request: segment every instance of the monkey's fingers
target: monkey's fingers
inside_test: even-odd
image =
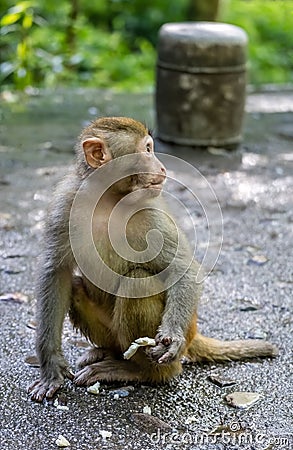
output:
[[[179,357],[180,353],[185,341],[186,340],[182,337],[177,336],[172,338],[168,336],[166,337],[162,337],[157,345],[149,350],[150,355],[153,360],[160,364],[167,364],[173,361]]]
[[[65,369],[64,372],[64,377],[65,377],[72,381],[74,379],[74,375],[69,369]]]
[[[158,359],[158,363],[161,364],[166,364],[172,362],[175,358],[176,360],[176,355],[169,351],[167,351],[163,356]]]
[[[167,335],[164,335],[163,331],[159,328],[158,332],[155,337],[155,341],[157,345],[161,344],[165,346],[166,347],[170,346],[172,342],[172,337]]]
[[[32,400],[40,403],[45,399],[43,398],[51,399],[59,388],[61,387],[63,383],[59,381],[52,381],[48,382],[43,380],[39,380],[29,386],[28,391]]]
[[[95,383],[95,382],[100,381],[99,372],[98,368],[97,367],[95,371],[95,364],[93,364],[93,365],[85,367],[76,373],[73,382],[78,386],[89,386]]]
[[[148,353],[153,361],[154,361],[161,364],[163,363],[167,363],[171,362],[174,358],[170,353],[167,347],[160,343],[158,345],[148,350]]]

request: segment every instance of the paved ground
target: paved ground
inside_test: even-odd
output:
[[[68,410],[61,410],[51,405],[34,404],[27,398],[26,387],[37,375],[37,370],[26,364],[24,359],[33,354],[34,330],[30,328],[34,315],[33,283],[42,238],[41,233],[46,206],[54,185],[72,161],[72,144],[82,125],[96,114],[126,114],[153,124],[151,96],[127,96],[87,91],[68,92],[40,95],[36,92],[26,100],[5,95],[6,100],[2,105],[0,177],[0,296],[1,351],[0,374],[1,450],[46,450],[57,448],[55,441],[60,433],[70,441],[72,450],[119,449],[147,450],[152,449],[289,449],[292,445],[292,374],[293,192],[293,91],[255,94],[248,97],[244,143],[236,153],[216,150],[202,151],[158,145],[158,150],[184,158],[198,168],[212,186],[219,200],[223,215],[224,235],[223,248],[215,269],[205,283],[205,290],[200,305],[200,329],[204,334],[224,339],[254,337],[265,338],[278,345],[281,356],[272,360],[187,367],[181,377],[165,387],[134,386],[127,397],[114,399],[112,390],[115,386],[103,386],[100,395],[94,396],[68,382],[63,389],[62,400],[67,402]],[[261,394],[261,400],[251,408],[240,410],[227,405],[223,397],[234,391],[251,391]],[[64,351],[73,367],[85,344],[67,323],[64,332]],[[195,208],[193,212],[198,226],[199,244],[207,237],[204,216]],[[218,387],[207,378],[212,374],[235,380],[235,386]],[[213,214],[214,206],[206,191],[205,182],[199,182],[197,188]],[[177,197],[190,204],[187,191],[174,187]],[[142,415],[144,406],[150,406],[152,417]],[[181,176],[176,165],[169,169],[174,176]],[[213,239],[216,247],[220,236],[219,226]],[[100,430],[111,431],[111,437],[101,437]],[[164,420],[164,428],[158,432],[160,425],[157,419]],[[18,298],[7,294],[16,292],[23,294]],[[184,174],[187,183],[192,183],[189,174]],[[199,245],[198,254],[202,256],[203,246]]]

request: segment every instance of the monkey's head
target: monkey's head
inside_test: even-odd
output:
[[[107,117],[94,120],[91,125],[84,129],[80,137],[80,144],[77,155],[79,172],[83,178],[94,170],[98,170],[105,164],[115,159],[120,158],[121,163],[119,163],[121,169],[129,170],[136,169],[134,174],[123,177],[117,181],[113,187],[115,191],[121,194],[126,194],[138,190],[149,190],[152,196],[159,195],[166,178],[166,169],[154,154],[154,143],[148,129],[141,123],[133,119],[121,117]],[[136,158],[122,158],[120,157],[136,154]]]

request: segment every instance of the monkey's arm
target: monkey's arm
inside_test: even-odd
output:
[[[37,304],[37,326],[36,349],[40,365],[41,378],[29,387],[29,391],[33,400],[42,401],[44,397],[51,398],[62,383],[65,377],[72,377],[62,353],[61,344],[62,329],[65,316],[69,309],[71,295],[73,260],[69,242],[68,219],[72,202],[69,183],[65,180],[59,187],[54,196],[54,201],[48,215],[44,237],[44,250],[42,254],[36,288]]]
[[[30,386],[29,390],[32,398],[37,401],[42,401],[44,397],[51,398],[59,387],[61,386],[65,377],[73,378],[64,359],[61,348],[61,337],[64,318],[69,309],[71,289],[71,281],[72,277],[71,272],[67,268],[61,269],[57,272],[48,268],[47,272],[43,269],[39,279],[37,317],[37,328],[36,349],[40,365],[41,376],[39,380]]]
[[[189,247],[184,237],[182,237],[182,247],[175,250],[174,244],[169,242],[167,246],[169,249],[173,247],[173,254],[176,262],[173,266],[166,281],[168,284],[166,295],[166,302],[161,324],[155,339],[157,345],[150,350],[153,359],[160,363],[167,363],[177,358],[185,345],[186,337],[191,327],[196,313],[198,300],[201,293],[201,286],[198,282],[200,266],[192,257],[190,253]],[[170,259],[170,256],[166,256],[162,250],[162,258],[166,260]],[[179,281],[174,281],[180,276]]]

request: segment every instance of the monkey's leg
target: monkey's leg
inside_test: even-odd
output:
[[[89,296],[86,288],[81,277],[75,275],[73,278],[72,298],[71,307],[69,313],[70,318],[74,326],[80,330],[94,345],[79,358],[77,362],[78,367],[83,368],[103,360],[107,356],[111,356],[114,352],[109,349],[115,347],[113,336],[111,336],[111,312],[102,307],[102,305],[98,298],[92,300]]]
[[[79,385],[88,385],[98,381],[136,381],[158,383],[167,381],[181,372],[182,366],[179,357],[166,364],[160,364],[153,362],[149,356],[147,349],[139,349],[137,353],[128,361],[122,360],[122,354],[130,345],[135,339],[145,336],[154,337],[160,324],[165,304],[165,294],[161,293],[150,297],[138,298],[131,298],[117,297],[113,313],[111,333],[115,338],[114,348],[120,348],[120,359],[113,357],[105,357],[103,361],[88,365],[78,372],[75,376],[74,382]],[[135,270],[128,275],[131,277],[147,277],[150,275],[143,270]],[[190,342],[194,335],[193,326],[190,326],[186,337],[186,341]],[[157,292],[162,291],[162,286],[158,286]],[[90,315],[93,316],[93,309]]]
[[[123,361],[120,346],[116,336],[116,329],[113,335],[113,326],[111,314],[106,314],[105,310],[102,310],[97,299],[94,301],[90,299],[81,278],[75,276],[74,283],[72,306],[70,310],[70,317],[74,325],[82,331],[97,347],[93,347],[83,356],[79,359],[78,364],[81,370],[75,374],[74,383],[78,385],[90,385],[98,381],[137,381],[141,380],[141,375],[138,366],[133,362],[127,361]]]
[[[93,346],[82,355],[77,361],[77,367],[81,369],[85,367],[104,360],[107,357],[111,357],[115,359],[116,355],[115,352],[111,351],[110,349],[99,347]]]
[[[151,362],[146,353],[145,349],[139,349],[136,355],[132,359],[127,361],[122,359],[122,354],[129,346],[133,340],[143,336],[154,336],[159,323],[163,308],[162,299],[155,296],[150,298],[138,299],[117,298],[114,310],[112,331],[116,338],[115,346],[120,348],[120,358],[112,356],[107,356],[101,361],[87,366],[75,374],[74,382],[78,385],[90,385],[98,381],[105,381],[109,382],[118,381],[125,381],[132,382],[139,381],[143,382],[150,381],[157,381],[158,375],[153,378],[153,372],[156,373],[155,364]],[[164,378],[169,378],[165,376],[166,366],[162,366],[159,371],[164,373]],[[174,363],[167,371],[174,370]],[[178,361],[177,365],[181,365]]]
[[[98,381],[104,381],[108,382],[119,381],[135,382],[144,381],[144,375],[142,372],[140,367],[135,362],[116,359],[110,356],[106,356],[102,361],[86,366],[81,370],[75,374],[74,383],[79,386],[87,385],[88,386],[93,384]]]
[[[77,367],[82,368],[88,365],[101,361],[105,358],[105,353],[104,349],[96,347],[92,347],[82,355],[77,361]]]

